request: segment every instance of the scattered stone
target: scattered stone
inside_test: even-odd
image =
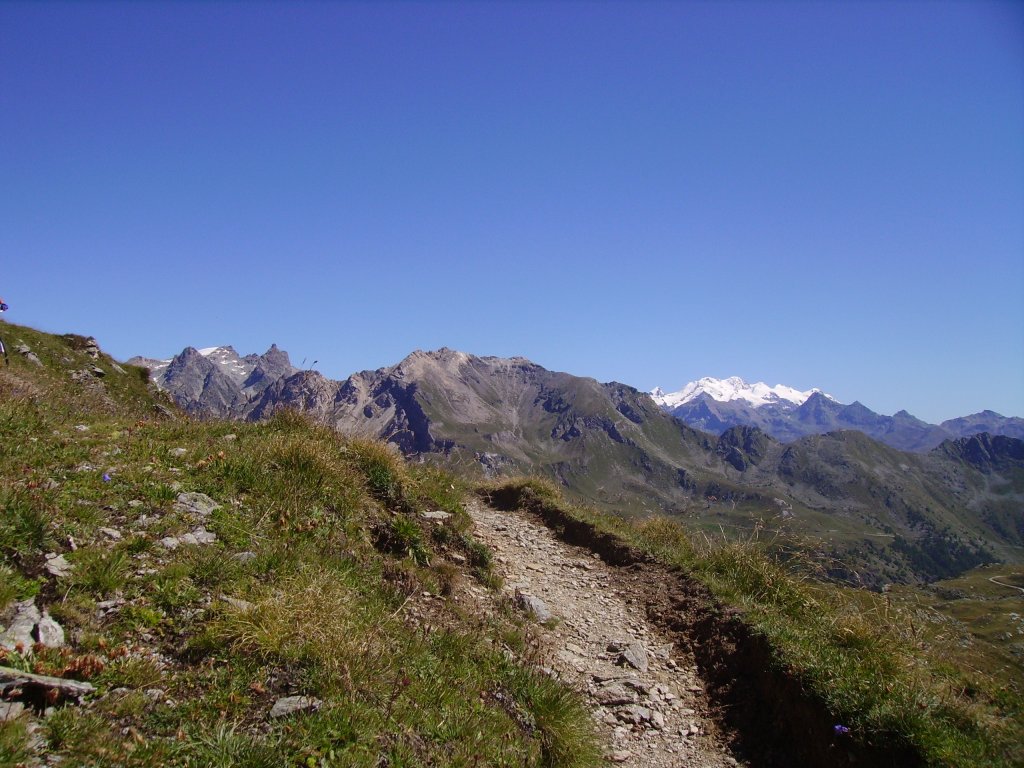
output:
[[[652,691],[651,687],[646,683],[636,678],[630,678],[623,681],[624,685],[634,690],[642,695],[646,695]]]
[[[106,376],[106,372],[102,369],[96,366],[91,368],[91,373],[98,378],[102,378]]]
[[[115,362],[111,361],[110,364],[113,369],[118,373],[123,375],[127,373],[124,368],[123,368]]]
[[[61,648],[65,643],[65,634],[63,629],[49,614],[44,612],[42,617],[37,624],[35,628],[35,636],[39,643],[48,648]]]
[[[302,712],[319,710],[323,702],[315,698],[303,696],[289,696],[277,700],[269,713],[269,717],[273,719],[285,717]]]
[[[521,609],[530,614],[538,621],[542,623],[554,617],[545,603],[539,598],[530,594],[517,591],[515,600],[517,604]]]
[[[652,712],[650,720],[653,727],[659,730],[664,730],[666,723],[665,716],[660,712],[656,710],[652,710]]]
[[[234,433],[230,433],[226,435],[224,435],[222,439],[225,441],[233,441],[237,439],[237,435]]]
[[[26,345],[21,344],[15,347],[15,351],[22,355],[27,360],[40,367],[43,367],[43,364],[39,357]]]
[[[616,750],[608,754],[607,758],[610,762],[617,763],[626,762],[632,756],[631,752],[624,750]]]
[[[641,672],[646,672],[648,668],[648,660],[646,652],[642,644],[637,642],[633,642],[623,649],[617,661],[621,665],[628,665]]]
[[[235,560],[240,563],[247,563],[252,561],[257,557],[256,553],[249,551],[244,551],[234,554],[231,558]]]
[[[181,447],[177,447],[169,451],[170,455],[177,457],[181,457],[187,454],[187,449]]]
[[[15,614],[8,627],[0,636],[0,646],[9,650],[16,650],[20,644],[23,653],[29,653],[35,641],[32,633],[42,616],[33,599],[15,603]]]
[[[102,614],[114,611],[126,603],[125,598],[116,598],[114,599],[106,600],[97,602],[96,605],[102,616]]]
[[[205,518],[215,510],[220,508],[220,505],[210,497],[205,494],[199,493],[180,493],[177,498],[174,508],[176,512],[188,514],[191,513]]]
[[[636,704],[632,704],[617,711],[615,714],[618,720],[636,725],[640,725],[650,722],[653,714],[651,709]]]
[[[595,699],[601,704],[605,706],[614,706],[634,703],[636,698],[635,694],[626,689],[624,686],[617,684],[611,684],[598,690],[595,695]]]
[[[452,552],[449,556],[452,561],[456,563],[461,565],[466,563],[467,561],[466,557],[460,553]]]
[[[127,502],[128,507],[133,508],[137,508],[143,506],[145,503],[137,499],[133,499]]]
[[[255,604],[246,600],[227,596],[222,596],[223,602],[242,612],[249,612],[255,609]]]
[[[190,533],[186,534],[182,538],[182,542],[186,544],[204,545],[213,543],[217,541],[217,537],[215,533],[211,532],[200,526]]]
[[[79,432],[85,432],[89,430],[89,426],[82,424],[77,424],[79,425],[75,425],[74,429]]]
[[[426,520],[442,522],[452,517],[451,513],[446,512],[442,510],[436,510],[432,511],[425,511],[421,513],[421,517]]]
[[[184,545],[194,545],[194,546],[211,544],[217,541],[217,536],[212,532],[207,531],[204,527],[200,526],[191,531],[178,537],[169,536],[161,539],[159,543],[167,549],[174,550],[179,546]]]
[[[109,538],[115,541],[120,541],[123,537],[120,531],[116,529],[108,527],[101,527],[100,531]]]
[[[44,569],[56,578],[63,578],[68,576],[73,569],[73,565],[65,559],[63,555],[55,553],[49,553],[45,555],[45,562]]]

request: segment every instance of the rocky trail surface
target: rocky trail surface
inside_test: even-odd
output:
[[[710,716],[711,708],[693,658],[648,620],[646,603],[635,579],[623,578],[622,568],[608,565],[588,550],[565,543],[536,518],[521,512],[498,511],[478,502],[468,507],[476,525],[476,536],[495,553],[495,569],[503,578],[508,596],[538,621],[547,663],[554,673],[586,693],[597,725],[607,739],[609,761],[625,766],[664,768],[705,768],[744,765],[729,752],[725,736]]]

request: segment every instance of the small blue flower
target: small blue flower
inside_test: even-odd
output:
[[[108,473],[104,473],[101,479],[105,482],[109,482],[111,481],[111,477]]]
[[[846,735],[850,733],[850,728],[844,725],[838,724],[834,725],[834,735],[841,736]]]

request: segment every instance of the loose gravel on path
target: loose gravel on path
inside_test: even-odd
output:
[[[498,511],[474,501],[468,509],[476,525],[476,536],[495,553],[495,570],[503,577],[507,594],[538,621],[552,671],[586,693],[599,728],[608,741],[607,756],[611,762],[635,768],[713,768],[742,765],[729,752],[721,733],[706,713],[710,710],[694,662],[648,622],[642,598],[634,593],[635,585],[588,551],[560,541],[544,524],[525,513]]]

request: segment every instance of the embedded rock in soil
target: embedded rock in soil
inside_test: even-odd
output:
[[[629,644],[621,653],[619,657],[618,663],[623,666],[628,665],[641,672],[646,672],[648,667],[648,658],[645,650],[642,644],[635,642]]]
[[[525,593],[518,593],[516,597],[516,601],[520,608],[533,616],[538,621],[542,623],[554,618],[551,612],[543,600],[533,595]]]
[[[595,694],[595,699],[604,706],[613,706],[623,704],[630,704],[634,702],[636,698],[635,694],[626,689],[624,686],[617,684],[610,684],[598,690]]]
[[[291,696],[278,699],[273,706],[269,714],[270,718],[274,719],[288,716],[302,712],[311,711],[317,711],[321,707],[323,702],[315,698],[303,696]]]
[[[45,612],[35,628],[35,635],[38,639],[39,643],[48,648],[61,648],[65,643],[65,634],[63,628]]]
[[[23,652],[29,651],[35,642],[33,631],[42,617],[33,599],[24,601],[16,603],[15,614],[8,627],[0,636],[0,646],[10,650],[16,650],[19,644]]]
[[[69,575],[73,567],[62,555],[55,553],[49,553],[45,555],[45,562],[44,569],[52,575],[58,578],[62,578]]]
[[[220,507],[220,505],[210,497],[205,494],[199,493],[180,493],[177,498],[174,508],[176,512],[185,513],[191,513],[204,518]]]

